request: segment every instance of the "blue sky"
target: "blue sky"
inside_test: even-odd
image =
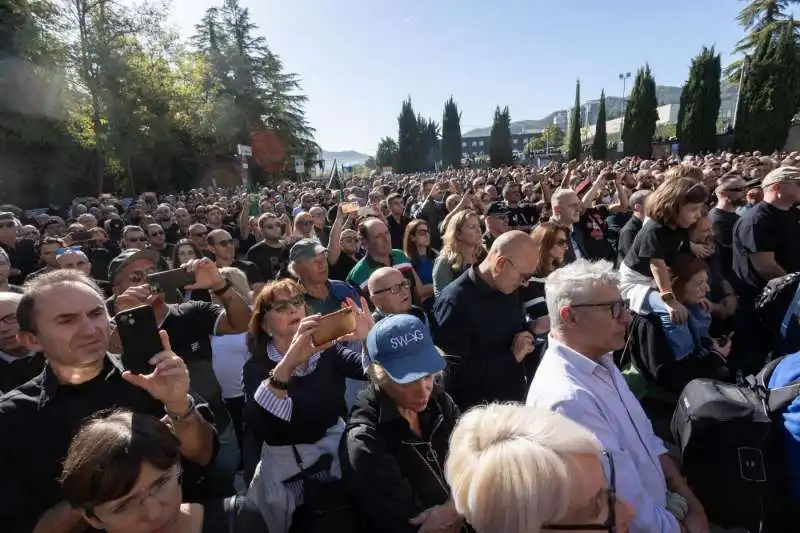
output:
[[[460,0],[346,0],[241,0],[274,52],[280,56],[287,70],[300,74],[304,91],[309,97],[306,116],[317,131],[317,140],[326,151],[351,149],[373,154],[380,137],[397,134],[397,118],[402,100],[410,94],[415,110],[440,122],[444,101],[452,94],[462,111],[462,131],[490,125],[495,107],[509,105],[512,120],[537,119],[554,110],[572,106],[576,77],[582,81],[582,100],[598,98],[602,88],[612,95],[622,95],[618,73],[632,71],[649,61],[658,84],[680,86],[686,79],[691,58],[705,45],[714,45],[722,54],[723,65],[730,63],[733,47],[743,32],[734,19],[745,3],[734,0],[608,0]],[[171,20],[185,36],[191,35],[204,10],[223,0],[172,0]]]

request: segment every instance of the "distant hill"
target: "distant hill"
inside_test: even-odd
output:
[[[561,123],[566,123],[566,117],[570,110],[565,108],[551,113],[541,119],[515,121],[510,124],[511,134],[519,134],[529,130],[541,130],[552,124],[557,116],[562,115]],[[731,116],[736,103],[737,86],[723,83],[721,93],[720,117]],[[680,104],[681,87],[663,86],[656,86],[656,93],[659,105]],[[622,98],[614,96],[606,96],[606,102],[607,116],[608,120],[621,116],[624,102]],[[585,114],[588,105],[589,111],[589,123],[595,123],[599,106],[599,99],[584,101],[581,108],[581,122],[585,121]],[[464,138],[490,136],[491,126],[471,130],[463,134]]]
[[[322,150],[322,156],[325,161],[326,168],[331,168],[335,159],[338,165],[342,165],[343,164],[347,166],[357,164],[363,164],[371,155],[361,153],[354,151],[348,151],[330,152]]]

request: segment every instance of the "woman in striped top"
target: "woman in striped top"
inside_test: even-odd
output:
[[[568,239],[569,229],[562,225],[550,221],[539,224],[531,233],[531,237],[537,246],[539,254],[539,260],[536,270],[527,287],[520,287],[521,298],[527,314],[534,324],[534,334],[539,335],[545,335],[549,330],[548,311],[545,296],[545,280],[548,275],[564,263],[565,254],[568,248]]]

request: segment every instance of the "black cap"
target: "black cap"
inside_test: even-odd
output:
[[[160,254],[156,250],[150,249],[125,249],[110,262],[108,269],[108,277],[109,281],[113,286],[115,277],[126,264],[139,259],[146,259],[151,261],[154,265],[158,266],[160,258]]]
[[[488,207],[486,212],[486,216],[503,217],[507,217],[510,213],[508,206],[503,202],[492,202]]]

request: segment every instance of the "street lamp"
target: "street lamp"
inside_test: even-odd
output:
[[[631,78],[631,72],[627,72],[625,73],[620,73],[618,76],[623,84],[622,98],[623,102],[623,107],[621,120],[620,125],[620,140],[618,144],[618,152],[623,152],[623,147],[622,134],[624,127],[624,123],[627,105],[626,94],[626,90],[627,80]]]

